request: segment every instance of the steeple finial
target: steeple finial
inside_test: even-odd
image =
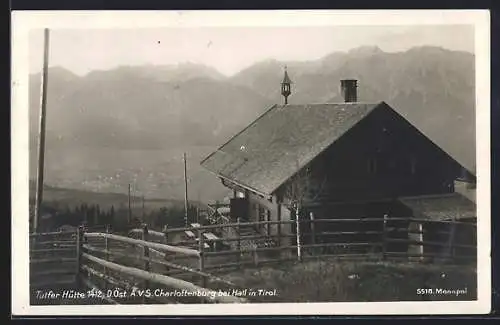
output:
[[[285,100],[285,105],[289,104],[288,103],[288,97],[291,93],[291,86],[292,82],[288,75],[287,71],[287,67],[285,64],[284,69],[284,76],[283,80],[281,84],[281,94],[284,96]]]

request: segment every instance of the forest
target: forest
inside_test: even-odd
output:
[[[55,231],[62,226],[74,226],[85,225],[89,228],[103,228],[108,225],[111,232],[121,232],[126,231],[133,227],[137,227],[143,223],[147,224],[150,229],[154,229],[161,230],[166,224],[169,227],[184,227],[184,207],[179,206],[163,207],[145,210],[135,209],[130,209],[130,224],[129,221],[129,210],[127,206],[123,204],[116,206],[112,205],[106,209],[97,204],[84,203],[72,207],[68,205],[62,206],[56,202],[42,204],[39,232]],[[197,211],[197,206],[190,205],[188,211],[189,221],[192,222],[196,219]],[[30,204],[30,227],[33,219],[34,207]]]

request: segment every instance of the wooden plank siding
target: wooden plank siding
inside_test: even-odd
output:
[[[404,196],[410,196],[449,193],[454,192],[454,181],[460,173],[461,169],[459,164],[421,134],[415,131],[413,126],[408,123],[401,123],[401,118],[396,118],[391,110],[384,110],[366,118],[344,136],[304,167],[310,170],[307,181],[308,189],[304,200],[310,202],[340,202],[344,201],[388,199]],[[287,182],[279,190],[284,196],[291,184]]]
[[[410,229],[425,229],[422,231],[433,232],[424,226],[393,218],[413,218],[413,211],[399,202],[398,198],[403,197],[454,193],[455,181],[463,171],[462,166],[411,124],[392,109],[378,108],[354,125],[332,144],[305,164],[299,162],[303,167],[274,191],[268,195],[253,191],[226,178],[222,180],[224,185],[243,194],[247,201],[247,211],[242,221],[262,221],[295,220],[295,215],[288,209],[293,201],[299,199],[302,210],[299,216],[301,221],[300,242],[304,245],[332,242],[371,242],[375,243],[383,241],[380,234],[383,227],[382,222],[320,223],[315,224],[315,232],[324,234],[317,238],[312,238],[310,225],[307,221],[311,212],[316,219],[342,218],[360,219],[364,217],[387,218],[386,228],[390,229],[387,235],[396,240],[386,244],[385,251],[397,253],[413,250],[407,243],[398,240],[408,239]],[[296,234],[296,224],[264,225],[255,228],[262,234],[282,234],[279,245],[285,246],[297,244],[291,234]],[[299,198],[290,196],[291,189],[302,186],[304,190]],[[381,248],[365,247],[363,251]],[[421,240],[422,236],[418,235],[414,237]],[[357,234],[349,235],[357,230]]]

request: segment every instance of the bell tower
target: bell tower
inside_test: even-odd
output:
[[[284,77],[282,82],[281,83],[281,93],[284,97],[285,101],[284,104],[287,105],[288,103],[288,96],[290,96],[291,92],[291,86],[292,82],[288,75],[287,71],[287,67],[285,65],[284,72]]]

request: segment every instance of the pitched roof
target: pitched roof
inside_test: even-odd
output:
[[[377,107],[383,105],[388,105],[382,101],[378,103],[348,103],[326,104],[290,105],[275,105],[268,110],[255,121],[201,162],[202,166],[221,177],[232,181],[239,185],[250,189],[262,194],[269,195],[304,166],[338,139]]]
[[[465,197],[458,193],[448,194],[431,196],[413,197],[401,198],[398,200],[411,209],[415,215],[421,218],[432,220],[441,220],[466,219],[475,218],[477,214],[476,209],[476,204]]]

